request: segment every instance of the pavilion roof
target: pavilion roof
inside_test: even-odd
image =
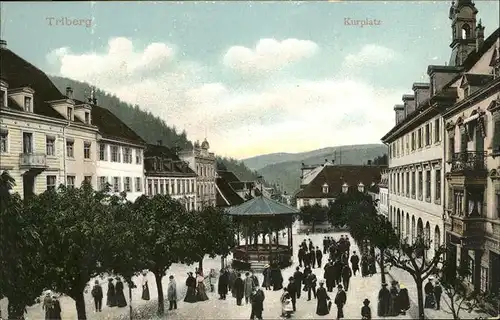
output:
[[[266,216],[285,215],[289,215],[298,214],[300,211],[295,208],[263,196],[258,196],[243,203],[239,205],[228,208],[228,214],[235,216]]]

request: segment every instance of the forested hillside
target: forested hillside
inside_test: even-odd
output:
[[[109,94],[97,88],[96,89],[96,95],[100,106],[106,108],[112,112],[144,139],[149,143],[155,143],[159,140],[162,140],[164,144],[170,147],[188,148],[192,147],[192,143],[187,137],[186,132],[180,132],[174,127],[169,125],[163,120],[149,112],[141,110],[139,106],[134,106],[124,102],[114,95]],[[81,100],[86,101],[90,93],[90,85],[85,83],[66,78],[54,76],[50,76],[51,79],[63,94],[67,86],[72,87],[74,98]],[[255,180],[258,174],[250,170],[243,162],[229,158],[219,158],[218,160],[223,162],[229,170],[234,172],[239,179],[243,180]]]

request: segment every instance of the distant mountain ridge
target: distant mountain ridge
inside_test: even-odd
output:
[[[300,186],[300,179],[302,163],[309,165],[315,165],[324,163],[326,158],[330,161],[334,160],[334,164],[342,164],[363,165],[372,160],[387,153],[387,147],[382,144],[366,144],[362,145],[353,145],[323,148],[316,150],[300,153],[277,153],[258,156],[242,160],[247,166],[253,170],[257,170],[269,183],[278,185],[287,193],[292,194],[298,190]],[[265,167],[261,167],[264,163]]]

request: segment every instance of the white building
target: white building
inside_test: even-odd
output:
[[[378,183],[379,193],[378,192],[379,196],[378,210],[379,214],[383,215],[387,217],[388,217],[389,203],[389,196],[388,185],[389,175],[386,169],[381,174],[381,180],[379,184]]]

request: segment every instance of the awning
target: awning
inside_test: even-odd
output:
[[[477,113],[473,115],[463,121],[463,124],[465,124],[475,120],[479,118],[480,115],[481,114]]]

